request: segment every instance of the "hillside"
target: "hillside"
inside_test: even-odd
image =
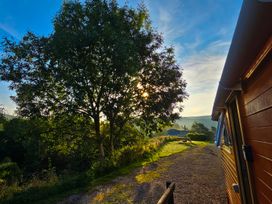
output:
[[[192,117],[183,117],[180,119],[176,120],[176,122],[174,122],[180,126],[184,126],[184,125],[188,128],[190,129],[193,123],[196,122],[204,124],[206,127],[210,129],[212,127],[217,127],[217,122],[211,120],[211,116],[196,116]]]
[[[5,118],[8,120],[10,120],[16,117],[17,116],[6,114],[4,114]]]

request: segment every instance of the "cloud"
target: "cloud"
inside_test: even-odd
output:
[[[184,104],[185,109],[184,110],[183,115],[189,116],[196,115],[202,115],[211,114],[211,110],[217,87],[220,77],[225,61],[226,56],[207,56],[201,54],[190,57],[183,65],[184,73],[184,77],[188,83],[187,90],[189,94],[189,98]]]
[[[20,39],[20,35],[19,34],[15,29],[8,25],[4,23],[0,23],[0,29],[2,30],[13,37],[17,39]]]
[[[14,103],[11,99],[9,100],[4,100],[2,104],[2,101],[0,104],[4,109],[5,113],[9,114],[10,115],[16,115],[15,110],[16,112],[17,105],[16,107],[15,101]],[[1,94],[0,95],[2,98]]]
[[[164,36],[166,40],[166,41],[170,42],[181,36],[185,33],[188,28],[183,26],[181,26],[175,23],[175,16],[174,16],[176,12],[175,9],[168,9],[161,7],[159,7],[158,10],[158,29]]]
[[[5,111],[9,114],[14,114],[15,108],[16,110],[16,106],[15,102],[10,99],[11,94],[12,95],[15,95],[15,92],[10,90],[8,87],[9,85],[9,83],[4,81],[0,81],[0,105],[2,105],[5,109]]]
[[[147,0],[145,3],[150,12],[152,19],[157,27],[158,31],[162,33],[164,37],[167,44],[174,44],[174,41],[183,36],[190,31],[199,24],[204,21],[208,14],[204,12],[200,13],[197,15],[192,16],[192,8],[188,9],[188,8],[185,9],[187,3],[179,0],[173,0],[169,1],[167,0],[159,1],[155,1]]]
[[[187,90],[190,96],[188,100],[184,104],[184,110],[183,115],[189,116],[196,115],[202,115],[211,114],[212,107],[218,84],[226,58],[226,54],[228,50],[230,43],[222,41],[215,41],[210,43],[207,47],[186,58],[181,64],[184,73],[184,77],[188,83]],[[219,53],[218,48],[220,51]]]
[[[229,41],[217,40],[209,44],[208,48],[209,52],[216,53],[220,52],[219,51],[225,52],[229,49],[231,42]]]
[[[203,93],[199,93],[191,95],[188,100],[185,101],[183,105],[184,105],[184,111],[182,112],[182,116],[194,116],[207,115],[211,115],[213,100],[212,100],[215,96],[215,91],[211,90],[211,91]]]
[[[218,83],[225,61],[230,44],[230,39],[224,37],[229,30],[226,25],[216,24],[216,22],[211,26],[213,22],[213,18],[216,14],[217,8],[211,1],[209,5],[205,5],[205,12],[203,12],[203,6],[200,6],[199,1],[186,1],[174,0],[168,1],[164,0],[160,1],[155,1],[147,0],[147,6],[150,11],[151,16],[159,32],[162,32],[167,46],[172,45],[174,46],[177,60],[180,64],[183,70],[184,78],[187,82],[187,91],[190,95],[184,104],[184,110],[182,115],[186,116],[211,114],[212,105],[215,96]]]
[[[11,100],[10,97],[11,94],[4,93],[0,93],[0,106],[2,106],[7,114],[14,115],[15,113],[16,107],[17,107],[14,101]],[[2,89],[1,90],[2,92]]]

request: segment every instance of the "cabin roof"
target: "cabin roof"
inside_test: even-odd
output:
[[[218,120],[220,112],[224,109],[225,102],[232,90],[235,90],[242,80],[245,74],[248,70],[250,66],[254,61],[266,42],[267,42],[272,33],[272,0],[244,0],[240,13],[232,41],[223,70],[220,81],[218,87],[215,99],[212,112],[212,120]]]

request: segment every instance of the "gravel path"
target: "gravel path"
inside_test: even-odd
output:
[[[165,181],[171,181],[176,183],[176,188],[174,194],[175,203],[179,204],[197,204],[214,203],[223,204],[227,203],[226,198],[226,194],[224,178],[219,159],[216,147],[213,145],[209,145],[204,147],[193,147],[183,152],[163,158],[156,162],[136,170],[128,176],[120,177],[114,180],[110,183],[106,185],[96,187],[92,192],[86,195],[75,195],[70,197],[60,204],[69,204],[73,203],[84,204],[109,203],[124,204],[128,203],[151,204],[156,204],[165,189]]]

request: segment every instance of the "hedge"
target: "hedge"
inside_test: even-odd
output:
[[[188,133],[187,135],[191,140],[198,141],[209,141],[209,136],[208,136],[204,134],[192,132]]]

